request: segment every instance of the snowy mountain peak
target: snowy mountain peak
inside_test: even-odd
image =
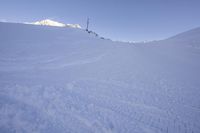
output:
[[[62,27],[67,27],[76,28],[80,28],[82,27],[78,24],[65,24],[55,21],[48,19],[44,19],[46,20],[37,21],[32,23],[32,24],[37,25],[53,26]]]
[[[33,24],[38,25],[43,25],[52,26],[65,27],[65,24],[58,22],[48,19],[46,19],[44,20],[38,21],[33,23]]]

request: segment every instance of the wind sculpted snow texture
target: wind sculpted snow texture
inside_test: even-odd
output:
[[[32,133],[74,133],[78,132],[87,133],[106,133],[110,132],[117,133],[200,133],[200,128],[200,46],[200,29],[193,30],[162,41],[140,44],[133,44],[116,42],[100,39],[80,29],[39,26],[19,24],[0,23],[0,133]]]

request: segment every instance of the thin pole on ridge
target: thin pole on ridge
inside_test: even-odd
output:
[[[86,31],[89,31],[89,23],[90,19],[88,17],[87,20],[87,24]]]

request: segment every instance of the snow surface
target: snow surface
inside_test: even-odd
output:
[[[171,38],[166,40],[149,43],[138,44],[134,44],[114,42],[97,38],[80,29],[42,26],[20,24],[4,23],[0,23],[0,133],[73,133],[77,132],[86,133],[147,133],[200,133],[200,127],[200,48],[200,29],[196,29]]]

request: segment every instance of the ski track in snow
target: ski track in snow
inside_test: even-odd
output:
[[[82,59],[78,60],[76,60],[70,61],[70,62],[65,59],[65,57],[59,58],[55,58],[42,61],[39,62],[35,61],[35,62],[30,59],[25,59],[23,60],[19,59],[18,60],[14,59],[1,59],[1,62],[0,71],[15,71],[35,69],[35,68],[40,69],[59,69],[72,66],[78,65],[82,65],[91,63],[95,62],[99,60],[105,56],[106,56],[106,54],[102,54],[95,57]],[[33,62],[28,66],[29,65],[25,65],[25,61],[24,60],[28,60],[29,62]],[[17,63],[21,61],[22,62],[21,64]]]

